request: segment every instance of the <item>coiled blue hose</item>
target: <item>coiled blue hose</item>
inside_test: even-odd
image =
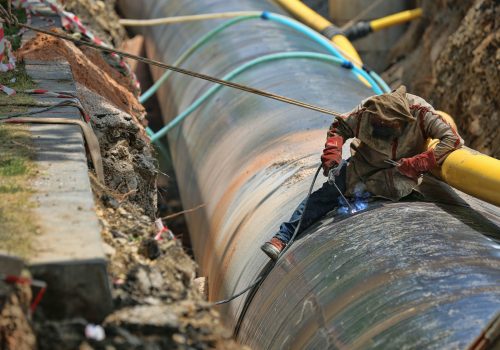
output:
[[[214,36],[223,30],[242,21],[251,19],[260,18],[282,24],[299,32],[321,45],[325,49],[338,60],[328,60],[337,64],[345,68],[352,70],[355,75],[363,78],[369,83],[376,94],[391,91],[390,87],[387,85],[379,75],[372,71],[368,73],[364,70],[357,67],[343,57],[341,53],[333,46],[331,42],[313,30],[303,24],[288,17],[264,11],[260,16],[256,15],[251,15],[239,17],[224,23],[208,33],[201,38],[187,50],[175,61],[174,65],[179,65],[186,59],[196,50],[207,42]],[[146,128],[146,132],[151,136],[151,141],[155,142],[191,113],[209,97],[222,86],[214,86],[185,110],[155,134],[150,128]],[[241,66],[231,72],[222,79],[226,80],[231,79],[243,71],[257,64],[270,61],[269,57],[276,59],[287,58],[311,58],[320,59],[317,57],[313,57],[313,53],[307,53],[308,57],[304,56],[304,52],[292,53],[294,52],[265,56],[260,59],[256,59]],[[168,78],[172,72],[167,70],[143,95],[140,96],[139,100],[142,104],[155,93],[158,89]],[[279,58],[275,55],[283,55]],[[317,54],[324,56],[329,55]]]

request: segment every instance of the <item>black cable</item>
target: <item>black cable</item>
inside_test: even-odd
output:
[[[320,165],[317,170],[314,177],[309,189],[304,206],[304,210],[297,226],[290,240],[278,257],[278,259],[274,262],[272,267],[268,269],[266,273],[260,276],[250,285],[241,291],[237,293],[226,299],[215,302],[210,305],[214,306],[224,304],[229,302],[237,298],[246,292],[261,284],[267,276],[272,270],[272,269],[281,256],[290,248],[292,244],[300,229],[303,219],[304,214],[307,208],[310,196],[315,183],[317,179],[319,173],[322,168],[322,165]]]
[[[322,168],[322,164],[320,164],[320,165],[316,171],[315,175],[309,189],[304,206],[304,208],[301,217],[297,226],[290,240],[278,257],[278,260],[291,246],[295,239],[295,238],[299,232],[303,219],[305,211],[306,212],[309,201],[310,196],[312,192],[313,188],[318,176],[320,171]]]
[[[233,295],[227,299],[222,300],[215,302],[214,302],[210,305],[215,306],[227,303],[237,298],[246,292],[251,289],[263,280],[264,276],[259,276],[253,283],[238,293],[237,293]]]
[[[6,117],[0,117],[0,120],[8,120],[8,119],[20,117],[30,115],[37,114],[51,110],[58,107],[65,106],[72,106],[79,109],[80,111],[80,106],[78,106],[78,104],[73,101],[69,100],[65,100],[63,101],[58,103],[38,110],[17,113],[5,116]]]

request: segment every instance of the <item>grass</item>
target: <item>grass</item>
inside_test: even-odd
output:
[[[35,173],[33,158],[34,154],[31,138],[27,125],[0,124],[0,250],[5,252],[25,258],[29,256],[31,251],[31,240],[37,229],[36,222],[32,216],[33,203],[31,201],[33,191],[30,186],[31,179]],[[0,118],[8,114],[27,111],[27,106],[36,102],[30,95],[19,93],[13,96],[8,96],[0,91]],[[0,84],[6,85],[18,91],[33,89],[35,85],[26,72],[23,64],[18,64],[14,70],[0,74]],[[15,28],[6,27],[5,31],[7,35],[15,34]],[[1,0],[2,5],[6,2]]]
[[[27,110],[27,105],[32,105],[37,103],[32,96],[19,92],[12,96],[8,96],[2,92],[0,92],[0,117],[13,113],[23,112]],[[5,85],[18,91],[33,89],[35,85],[31,78],[27,74],[23,64],[17,64],[15,69],[7,72],[0,74],[0,84]]]
[[[31,135],[26,125],[14,125],[0,124],[0,250],[5,251],[10,254],[17,255],[24,258],[28,257],[31,250],[31,240],[37,228],[32,216],[31,211],[34,205],[31,201],[33,191],[30,186],[31,179],[35,173],[35,168],[32,160],[34,155],[31,139]]]

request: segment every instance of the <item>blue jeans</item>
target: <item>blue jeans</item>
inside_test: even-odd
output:
[[[279,232],[274,236],[287,244],[293,235],[302,216],[304,216],[300,227],[298,233],[302,232],[327,213],[337,207],[340,194],[333,184],[331,185],[326,181],[321,187],[310,195],[305,214],[304,209],[307,198],[302,201],[293,213],[289,221],[281,223]],[[344,165],[340,171],[339,175],[335,179],[336,184],[342,193],[345,193],[346,189],[346,165]]]

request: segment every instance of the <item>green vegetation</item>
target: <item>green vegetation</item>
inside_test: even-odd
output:
[[[21,42],[21,37],[16,35],[19,31],[19,28],[14,26],[8,26],[7,24],[3,23],[5,37],[12,43],[13,50],[19,49]],[[20,23],[26,23],[26,13],[22,8],[18,9],[12,8],[12,12],[17,18]],[[0,0],[0,4],[7,10],[7,0]]]
[[[30,201],[33,192],[30,186],[31,177],[35,174],[34,164],[32,160],[34,154],[31,142],[31,135],[26,125],[14,125],[0,124],[0,250],[23,257],[27,257],[30,251],[31,245],[30,241],[36,230],[36,224],[31,215],[33,205]]]
[[[33,89],[35,85],[31,78],[27,74],[23,64],[18,64],[14,70],[0,74],[0,84],[5,85],[18,91]],[[8,96],[2,92],[0,92],[0,118],[7,114],[26,111],[28,105],[36,103],[32,96],[25,94],[19,92],[12,96]]]
[[[28,257],[31,247],[31,240],[36,230],[36,224],[31,212],[33,205],[30,200],[33,192],[30,186],[31,179],[34,174],[33,149],[31,142],[31,135],[26,125],[0,124],[0,250],[23,257]],[[8,96],[0,91],[0,118],[8,114],[26,111],[28,106],[36,102],[30,95],[19,93],[13,96]],[[0,83],[16,90],[21,91],[34,88],[34,83],[27,74],[22,64],[18,64],[15,70],[0,74]],[[16,34],[17,28],[4,27],[6,35]],[[0,0],[5,7],[6,0]],[[15,50],[17,42],[13,42]]]

